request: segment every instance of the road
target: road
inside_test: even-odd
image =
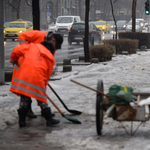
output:
[[[84,47],[83,43],[80,43],[80,45],[78,45],[75,43],[71,44],[73,45],[68,45],[67,38],[68,37],[64,37],[64,41],[62,45],[62,49],[61,50],[57,50],[56,54],[55,55],[56,64],[58,63],[62,63],[64,59],[68,58],[71,59],[78,59],[80,55],[81,56],[84,56]],[[4,42],[5,58],[5,70],[7,71],[11,71],[13,70],[13,66],[10,64],[9,59],[11,53],[14,47],[18,45],[19,44],[18,40],[14,41],[10,40],[6,40],[8,41]],[[112,34],[110,33],[108,34],[102,34],[102,38],[103,40],[105,39],[109,39],[111,38],[112,40]]]

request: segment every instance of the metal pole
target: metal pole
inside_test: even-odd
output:
[[[1,19],[0,26],[0,32],[1,30],[0,35],[0,85],[4,84],[5,82],[5,76],[4,73],[5,75],[4,60],[4,32],[3,34],[4,26],[4,4],[3,6],[4,0],[1,0],[0,3],[0,21]]]
[[[85,0],[85,35],[84,39],[85,37],[84,44],[84,50],[85,58],[85,62],[89,62],[89,37],[88,39],[89,35],[88,37],[89,27],[89,8],[90,0]]]
[[[150,18],[148,14],[148,34],[149,32],[149,28],[150,30],[149,25],[149,20]]]
[[[42,0],[40,0],[40,30],[42,30],[42,12],[41,14],[42,10],[42,4],[43,4]]]
[[[94,37],[92,37],[92,47],[94,44]]]

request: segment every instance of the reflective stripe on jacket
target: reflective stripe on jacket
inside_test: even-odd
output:
[[[52,74],[54,64],[55,64],[54,56],[50,53],[50,51],[40,44],[36,44],[32,43],[31,44],[27,44],[19,45],[13,49],[13,50],[10,57],[11,60],[18,61],[19,57],[22,57],[22,61],[20,65],[15,71],[15,73],[13,74],[10,91],[18,95],[22,94],[28,96],[28,97],[32,97],[43,102],[47,102],[46,97],[46,86],[51,74]]]

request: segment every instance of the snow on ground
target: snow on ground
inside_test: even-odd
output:
[[[61,79],[57,80],[49,81],[49,83],[69,108],[82,111],[86,115],[95,115],[95,111],[96,93],[93,91],[81,86],[74,83],[70,81],[72,79],[76,81],[92,88],[97,89],[98,80],[103,80],[104,86],[104,93],[108,93],[109,87],[114,84],[130,86],[134,88],[134,92],[150,93],[150,51],[146,51],[142,52],[138,51],[136,54],[128,55],[118,55],[112,58],[112,60],[107,62],[99,62],[98,64],[84,65],[76,65],[72,66],[72,71],[64,73],[62,66],[55,66],[56,70],[55,74],[51,79]],[[60,131],[53,131],[45,137],[47,143],[53,144],[57,147],[61,147],[67,150],[98,150],[103,149],[107,150],[114,149],[112,150],[122,149],[127,150],[131,149],[142,150],[150,150],[149,136],[148,132],[150,132],[150,126],[149,121],[145,122],[134,137],[127,136],[124,130],[120,127],[119,123],[112,120],[109,118],[104,121],[102,137],[96,136],[95,127],[88,129],[82,130],[78,129],[74,130],[63,129],[60,135]],[[4,130],[7,126],[16,123],[18,119],[17,111],[19,103],[19,97],[9,92],[10,84],[9,82],[4,85],[0,87],[0,130]],[[51,90],[47,86],[47,93],[51,99],[55,102],[62,111],[66,114],[68,113]],[[36,103],[35,99],[32,104],[33,110],[36,114],[40,113],[40,110]],[[57,112],[53,105],[49,102],[50,108],[51,106],[53,112]],[[84,138],[85,139],[78,137],[79,134],[83,134]],[[77,60],[72,60],[72,63],[76,63]],[[125,126],[129,126],[128,122]]]

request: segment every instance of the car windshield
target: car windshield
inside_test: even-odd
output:
[[[107,23],[110,25],[114,25],[115,24],[114,21],[108,21]]]
[[[105,25],[105,22],[96,22],[93,24],[98,25]]]
[[[54,22],[53,22],[48,26],[52,27],[50,26],[55,26]]]
[[[25,28],[25,23],[11,23],[9,24],[8,24],[7,28]]]
[[[8,22],[6,22],[5,21],[4,26],[6,26],[10,23]]]
[[[73,17],[59,17],[56,22],[59,23],[69,23],[73,22]]]
[[[72,29],[79,29],[84,30],[85,28],[85,24],[73,24]]]
[[[126,21],[119,21],[118,20],[117,25],[125,25],[126,23]]]
[[[128,24],[128,25],[132,25],[132,21],[131,20]],[[140,22],[136,21],[136,25],[139,25],[139,23]]]

